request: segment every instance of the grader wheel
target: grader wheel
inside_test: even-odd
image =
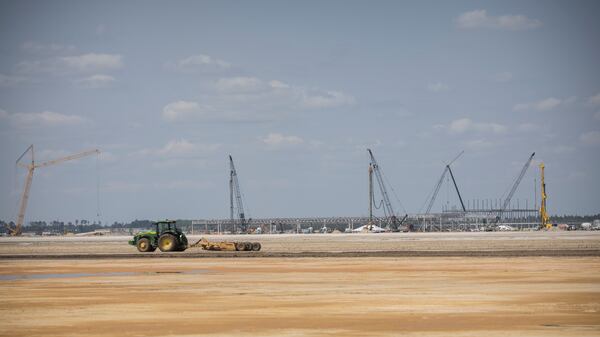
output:
[[[252,251],[260,251],[261,247],[261,244],[259,242],[255,242],[253,243],[252,244]]]
[[[243,242],[236,242],[235,245],[235,247],[237,251],[241,251],[245,250],[245,243]]]
[[[244,242],[244,247],[245,245],[244,250],[247,251],[251,251],[252,249],[252,243],[250,242]]]

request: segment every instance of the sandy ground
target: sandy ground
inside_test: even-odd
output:
[[[0,260],[0,336],[9,336],[341,336],[600,336],[600,257],[537,258],[375,258],[213,259],[75,260]]]
[[[527,250],[600,250],[600,231],[546,232],[489,232],[421,233],[350,234],[272,235],[247,235],[207,236],[210,240],[251,241],[259,241],[264,252],[323,252],[384,251],[432,251],[441,250],[445,251],[462,250],[470,251]],[[136,248],[126,243],[131,237],[119,237],[108,236],[104,237],[22,237],[16,238],[0,237],[0,255],[29,254],[39,255],[50,254],[84,254],[105,253],[112,254],[137,253]],[[192,248],[182,254],[195,254],[204,253],[200,248]],[[201,236],[189,236],[189,242],[197,241]],[[162,254],[157,250],[154,254]],[[210,254],[215,252],[204,252]]]

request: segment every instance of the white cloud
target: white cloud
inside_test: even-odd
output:
[[[171,122],[192,121],[217,121],[240,122],[277,120],[293,111],[326,109],[352,105],[356,102],[354,97],[340,91],[311,89],[290,85],[278,80],[265,81],[255,77],[232,77],[230,78],[222,78],[214,83],[215,95],[206,95],[202,101],[208,104],[201,104],[195,101],[189,101],[181,100],[167,104],[163,109],[162,114],[164,119]]]
[[[486,28],[517,31],[518,30],[525,30],[539,28],[542,24],[540,20],[527,18],[525,15],[513,15],[493,16],[489,16],[486,10],[475,10],[463,13],[456,19],[456,23],[459,28],[465,29]]]
[[[164,145],[163,147],[150,149],[144,149],[135,153],[135,154],[145,156],[152,156],[165,158],[180,157],[191,157],[209,154],[219,149],[222,145],[218,144],[212,144],[194,143],[184,139],[179,139],[175,140],[171,140]]]
[[[16,66],[16,71],[22,74],[47,73],[57,73],[60,67],[59,64],[59,60],[55,59],[44,59],[42,60],[26,60],[19,62]]]
[[[232,78],[224,78],[217,81],[215,86],[218,91],[223,94],[222,98],[228,100],[234,100],[239,103],[243,103],[251,101],[257,104],[267,106],[281,106],[289,108],[301,108],[312,109],[331,108],[355,104],[355,98],[340,91],[313,89],[297,86],[293,86],[277,80],[265,81],[255,77],[234,77]]]
[[[171,68],[178,71],[185,72],[210,72],[223,70],[231,68],[231,64],[223,60],[216,58],[203,54],[199,54],[197,55],[193,55],[175,62],[171,62],[167,63],[167,67]]]
[[[596,146],[600,145],[600,131],[592,131],[581,134],[579,138],[582,143],[586,145],[592,146]]]
[[[509,82],[512,80],[513,76],[514,75],[510,72],[501,72],[494,75],[494,79],[496,82],[503,83]]]
[[[78,81],[77,82],[86,87],[93,88],[99,88],[106,87],[115,82],[115,78],[113,76],[102,74],[96,74],[82,79]]]
[[[446,91],[449,89],[448,85],[438,81],[439,82],[429,84],[427,87],[429,91],[436,92],[441,92]]]
[[[270,133],[265,137],[260,140],[265,144],[274,147],[289,145],[296,145],[304,143],[303,139],[297,136],[291,135],[287,136],[280,133]]]
[[[561,100],[553,97],[551,97],[537,103],[534,107],[537,110],[541,111],[545,111],[550,110],[556,108],[560,103],[561,105]]]
[[[270,88],[268,84],[257,78],[253,77],[235,77],[231,78],[223,78],[218,80],[215,85],[217,90],[223,93],[230,93],[234,94],[239,93],[255,93],[259,92],[264,91]]]
[[[591,105],[596,106],[600,105],[600,93],[599,93],[595,95],[590,97],[588,100],[588,103]]]
[[[311,91],[303,89],[298,90],[301,94],[301,106],[308,108],[312,108],[316,109],[323,108],[330,108],[349,105],[353,105],[355,101],[354,97],[347,95],[342,92],[336,91]]]
[[[206,114],[206,107],[201,107],[199,103],[191,101],[180,100],[175,102],[170,103],[165,106],[162,113],[164,119],[168,121],[183,121],[200,118]]]
[[[82,124],[87,121],[85,118],[75,115],[67,115],[49,111],[45,111],[37,113],[26,113],[20,112],[11,114],[3,110],[0,110],[0,119],[6,119],[13,125],[17,127],[37,127],[66,126],[77,125]]]
[[[39,74],[62,75],[69,75],[75,73],[89,73],[114,70],[119,69],[123,67],[122,56],[117,54],[108,54],[88,53],[88,54],[64,56],[57,57],[53,56],[31,60],[26,60],[19,62],[16,66],[16,71],[20,74]]]
[[[452,121],[447,127],[450,133],[459,134],[469,132],[480,132],[500,134],[506,132],[506,126],[496,123],[475,122],[468,118],[463,118]]]
[[[82,55],[61,57],[60,60],[68,67],[76,70],[83,71],[109,70],[121,68],[123,64],[121,55],[115,54],[103,54],[90,53]]]
[[[554,97],[550,97],[537,102],[527,103],[523,103],[517,104],[513,106],[513,111],[517,112],[530,110],[543,111],[548,111],[553,109],[564,103],[570,103],[575,100],[574,96],[563,101]]]

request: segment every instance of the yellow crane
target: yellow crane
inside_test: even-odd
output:
[[[549,217],[547,213],[546,202],[547,198],[544,173],[545,165],[541,162],[539,166],[541,173],[541,203],[539,212],[541,221],[541,227],[545,229],[552,229],[552,225],[549,221]]]
[[[21,235],[24,218],[32,182],[33,174],[35,169],[61,163],[67,161],[78,159],[93,154],[97,154],[101,153],[98,149],[94,149],[64,157],[36,164],[34,160],[34,150],[33,145],[30,145],[22,155],[17,159],[16,164],[18,166],[23,167],[28,169],[28,173],[26,177],[25,184],[21,199],[17,220],[15,228],[8,224],[6,225],[11,236],[16,236]],[[28,153],[31,153],[31,163],[29,164],[20,163],[21,159]]]

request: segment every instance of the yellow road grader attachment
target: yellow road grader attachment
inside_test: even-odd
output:
[[[190,245],[189,248],[194,247],[200,247],[204,250],[221,251],[260,251],[261,247],[261,244],[257,242],[229,242],[225,241],[217,242],[210,242],[205,237],[195,243]]]

